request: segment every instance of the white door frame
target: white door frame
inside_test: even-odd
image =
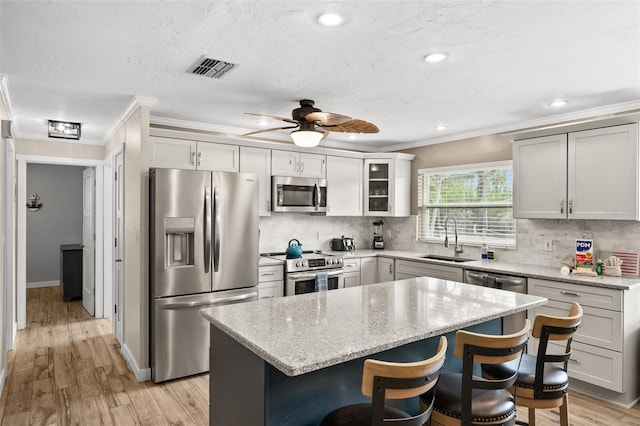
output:
[[[26,208],[17,208],[17,264],[16,277],[17,283],[16,287],[17,299],[17,328],[22,329],[26,327]],[[16,155],[16,159],[18,164],[17,183],[17,206],[26,206],[27,188],[27,175],[26,171],[28,163],[61,165],[95,167],[103,166],[104,160],[82,159],[41,156]],[[100,303],[104,302],[102,295],[104,291],[104,286],[101,280],[99,289],[96,281],[96,304],[97,302],[99,293]],[[105,207],[104,200],[97,200],[95,208],[99,210]],[[103,262],[102,257],[95,262]],[[98,232],[103,232],[102,228]]]
[[[124,322],[122,317],[124,310],[123,292],[124,270],[124,235],[123,224],[119,227],[117,223],[118,219],[118,208],[120,208],[120,214],[124,216],[124,154],[125,144],[122,144],[113,152],[111,181],[113,185],[112,202],[111,210],[112,216],[112,238],[117,240],[117,246],[111,245],[112,261],[111,265],[112,275],[112,296],[111,313],[117,304],[117,312],[112,315],[112,324],[117,341],[123,345],[123,330]],[[120,163],[120,174],[115,181],[114,177],[118,170],[118,163]]]
[[[13,139],[8,138],[4,138],[4,147],[1,148],[5,150],[4,178],[5,192],[4,204],[5,212],[5,223],[0,226],[5,226],[4,260],[4,277],[2,277],[4,283],[3,304],[3,321],[4,325],[3,336],[4,349],[5,353],[2,354],[2,363],[0,370],[6,368],[6,352],[13,348],[13,344],[15,337],[16,329],[14,295],[15,246],[14,233],[14,221],[15,205],[14,201],[15,191],[15,182],[14,178],[15,172],[14,153],[15,151]],[[3,387],[0,382],[0,389]]]
[[[82,209],[83,213],[82,226],[83,230],[82,235],[82,303],[86,311],[92,316],[96,316],[96,284],[99,269],[96,264],[96,248],[97,243],[96,230],[96,222],[95,218],[97,214],[96,209],[96,168],[92,167],[88,167],[83,170],[83,184]]]

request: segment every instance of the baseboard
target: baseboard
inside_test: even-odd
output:
[[[140,369],[134,359],[127,347],[125,343],[121,347],[121,352],[124,358],[127,363],[128,368],[133,372],[138,382],[146,381],[151,379],[151,368]]]
[[[60,286],[60,284],[59,280],[55,280],[53,281],[52,281],[30,282],[26,283],[26,288],[36,288],[49,287]]]

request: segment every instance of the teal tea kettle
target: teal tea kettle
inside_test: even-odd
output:
[[[289,259],[293,259],[302,258],[303,251],[302,248],[302,244],[296,239],[291,239],[288,244],[288,246],[286,250],[286,258]]]

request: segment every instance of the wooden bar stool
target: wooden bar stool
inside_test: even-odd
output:
[[[433,396],[429,397],[431,401],[424,406],[419,414],[412,416],[401,410],[385,405],[385,399],[405,399],[414,398],[426,393],[434,394],[432,390],[437,382],[440,370],[444,363],[447,346],[447,340],[443,335],[439,341],[437,352],[432,358],[423,361],[408,363],[401,363],[387,362],[369,359],[365,360],[362,379],[362,393],[372,398],[372,403],[354,404],[336,409],[327,415],[319,425],[324,426],[344,425],[359,426],[380,426],[386,424],[385,419],[393,419],[393,425],[398,424],[414,426],[422,426],[429,419],[433,406]]]
[[[516,411],[513,396],[507,389],[515,383],[516,377],[515,373],[510,377],[492,380],[487,380],[480,377],[479,363],[502,363],[513,360],[517,363],[520,359],[528,338],[530,323],[527,319],[525,326],[520,332],[509,335],[488,335],[459,330],[456,334],[454,357],[462,359],[463,365],[462,373],[442,373],[436,387],[436,394],[432,417],[432,425],[514,425]],[[476,364],[478,373],[474,375],[474,366]]]
[[[578,303],[573,303],[566,317],[560,317],[545,315],[536,316],[532,332],[533,337],[539,339],[537,356],[525,354],[519,366],[513,362],[496,365],[482,365],[483,376],[490,378],[508,376],[517,371],[518,375],[516,383],[511,390],[516,399],[516,405],[528,407],[529,425],[535,426],[535,409],[560,408],[560,418],[562,426],[569,426],[569,412],[568,401],[569,379],[567,372],[569,358],[571,354],[571,341],[581,321],[583,310]],[[549,341],[557,341],[566,342],[564,348],[550,347]]]

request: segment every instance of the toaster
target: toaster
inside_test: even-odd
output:
[[[344,251],[355,250],[355,243],[354,238],[341,236],[343,237],[337,238],[333,238],[330,244],[331,250],[336,251]]]

